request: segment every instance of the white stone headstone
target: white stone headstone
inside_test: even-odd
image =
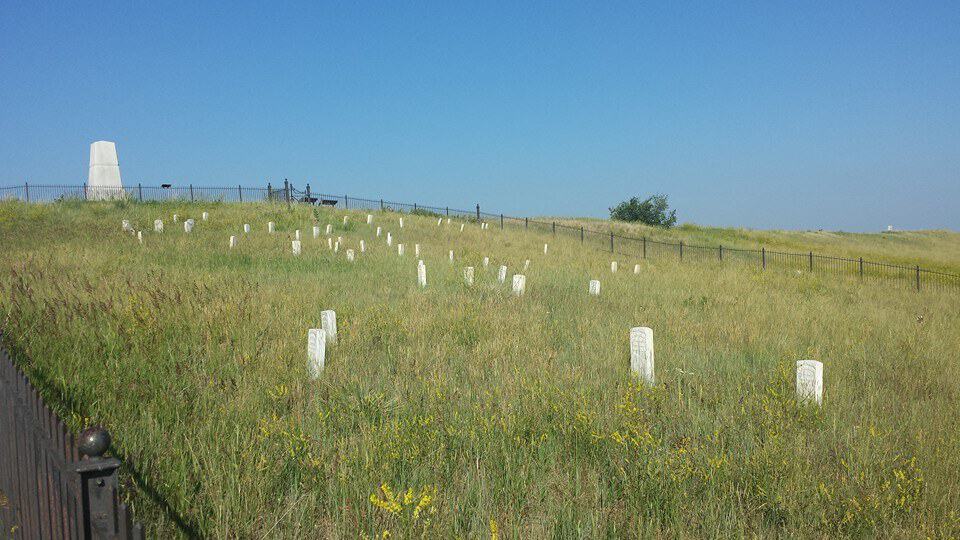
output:
[[[401,216],[399,219],[399,227],[402,228],[404,227],[404,220]]]
[[[634,269],[634,274],[639,274],[640,272],[641,267],[640,264],[635,264]]]
[[[439,226],[443,225],[442,224],[442,220],[443,222],[442,218],[439,218],[437,224]]]
[[[630,331],[631,373],[645,382],[651,385],[655,384],[654,369],[654,357],[653,336],[652,329],[645,327],[633,327]]]
[[[381,236],[381,227],[378,226],[376,229],[376,236],[379,237]]]
[[[229,241],[229,248],[232,249],[236,247],[237,243],[236,236],[230,236]]]
[[[427,283],[426,278],[426,267],[421,260],[418,265],[418,285],[421,287],[426,287]]]
[[[340,243],[339,241],[338,241],[334,243],[333,249],[334,253],[337,253],[339,251]]]
[[[599,280],[591,280],[589,283],[589,294],[595,296],[600,296],[600,284]]]
[[[474,281],[474,267],[466,267],[464,270],[464,278],[467,285],[473,285]]]
[[[525,291],[525,287],[526,277],[521,274],[517,274],[513,276],[513,283],[512,288],[513,294],[519,296],[523,295]]]
[[[815,360],[799,360],[796,365],[796,389],[798,398],[801,402],[810,403],[822,404],[823,382],[823,364]]]
[[[331,224],[327,224],[325,229],[326,235],[331,235],[332,233],[332,226]]]
[[[178,223],[179,222],[179,218],[178,214],[173,214],[172,218],[174,223]]]
[[[416,243],[418,244],[415,244],[415,255],[416,257],[420,257],[420,244]]]
[[[142,231],[137,231],[137,238],[139,243],[142,244],[143,244],[143,238]]]
[[[249,224],[245,224],[244,223],[243,228],[244,233],[250,233],[251,229],[251,227]]]
[[[365,242],[364,240],[360,240],[360,251],[361,253],[365,253]]]
[[[274,233],[275,229],[275,223],[272,221],[271,221],[267,223],[268,233]]]
[[[483,260],[483,265],[485,268],[489,266],[489,257],[484,257]]]
[[[301,254],[301,241],[299,240],[293,240],[292,243],[292,251],[293,255],[297,256]]]
[[[352,262],[354,261],[355,257],[355,253],[353,249],[347,249],[346,252],[346,257],[347,261]]]
[[[367,214],[366,222],[368,225],[372,224],[373,220],[373,218],[372,214]]]
[[[548,244],[545,243],[543,249],[543,253],[546,254],[548,253]]]
[[[337,242],[342,244],[343,243],[343,239],[342,236],[338,236],[336,240]]]
[[[327,239],[328,249],[332,250],[333,248],[333,242],[332,238],[328,237]]]
[[[106,200],[123,198],[125,194],[122,184],[115,142],[103,141],[97,141],[91,144],[86,197],[92,200]]]
[[[449,256],[449,262],[454,262],[454,252],[455,251],[451,250],[449,252],[448,258]]]
[[[345,215],[343,218],[343,223],[345,226],[348,222],[348,216]]]
[[[403,256],[404,254],[404,244],[398,242],[397,247],[398,256]]]
[[[296,230],[295,231],[295,240],[300,240],[300,230],[298,229]]]
[[[498,273],[498,280],[501,284],[505,282],[507,271],[507,266],[503,265],[502,264],[499,268]]]
[[[337,325],[336,312],[333,310],[323,310],[321,313],[321,327],[326,335],[326,343],[332,346],[337,344]]]
[[[121,225],[122,231],[125,232],[129,232],[133,230],[133,229],[129,220],[125,219],[123,219]]]
[[[465,224],[461,224],[460,230],[461,234],[464,230],[464,228]]]
[[[451,220],[450,218],[446,218],[446,222],[447,224],[451,224]]]
[[[162,233],[164,228],[163,221],[157,218],[154,222],[154,231],[158,233]]]
[[[610,267],[612,273],[616,273],[618,268],[618,264],[617,261],[612,261]]]
[[[194,221],[191,219],[189,219],[183,223],[185,233],[191,233],[193,229],[194,225]]]
[[[320,227],[318,226],[313,226],[312,229],[312,235],[314,239],[318,238],[320,235]]]
[[[202,214],[202,219],[203,221],[207,221],[209,217],[209,213],[206,211],[205,210]]]
[[[524,264],[523,271],[527,271],[529,268],[530,264],[530,260],[528,259],[526,259]]]
[[[307,348],[308,364],[308,371],[311,378],[315,379],[319,378],[323,371],[325,366],[326,335],[323,329],[308,329],[308,344]]]
[[[387,232],[386,238],[386,242],[387,246],[392,246],[392,234],[389,232]]]

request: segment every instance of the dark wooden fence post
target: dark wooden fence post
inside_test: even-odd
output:
[[[861,279],[863,278],[864,274],[864,266],[863,259],[861,256],[859,259],[859,274]]]
[[[446,216],[449,217],[449,207],[445,207],[446,212]]]
[[[722,243],[719,247],[719,260],[722,261],[723,261],[723,248]]]
[[[642,239],[642,247],[643,247],[642,251],[642,255],[644,259],[647,257],[647,240],[645,236],[643,236]]]
[[[525,229],[528,229],[529,225],[529,218],[527,217],[524,218],[525,222]]]
[[[610,235],[610,252],[613,253],[614,251],[614,234],[611,230]]]
[[[920,277],[920,268],[917,264],[916,269],[916,288],[918,292],[921,290]]]
[[[556,221],[552,222],[552,232],[553,236],[556,236]]]
[[[813,271],[813,255],[811,250],[809,253],[809,269],[812,274]]]
[[[580,234],[581,242],[583,245],[584,241],[584,228],[582,225],[580,228]]]
[[[680,240],[679,245],[679,257],[682,262],[683,259],[683,242],[684,241]]]
[[[765,247],[761,249],[762,261],[762,269],[764,269],[765,271],[766,266],[766,262]]]
[[[504,216],[501,212],[500,217],[500,227],[502,231],[504,228]]]

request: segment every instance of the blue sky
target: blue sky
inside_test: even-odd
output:
[[[0,184],[85,183],[90,141],[116,140],[125,183],[217,185],[259,185],[285,178],[323,191],[463,207],[479,202],[486,209],[521,215],[605,215],[608,207],[631,195],[668,194],[682,221],[725,226],[872,231],[892,224],[899,228],[960,228],[960,8],[953,2],[670,3],[658,6],[630,2],[334,3],[274,4],[27,3],[0,3]]]

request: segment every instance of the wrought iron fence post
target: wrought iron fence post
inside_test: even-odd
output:
[[[610,252],[613,253],[614,251],[614,234],[611,230],[610,235]]]
[[[79,436],[78,449],[83,458],[74,464],[74,470],[78,473],[82,498],[82,524],[85,538],[102,539],[117,538],[121,524],[119,518],[119,503],[116,494],[118,488],[117,473],[120,463],[118,459],[102,457],[110,445],[110,435],[104,428],[94,427],[83,431]]]
[[[380,200],[380,210],[383,211],[384,211],[384,202],[382,198]]]
[[[307,202],[310,203],[311,201],[311,190],[309,182],[308,184],[307,182],[305,191],[306,195]]]
[[[289,182],[286,178],[284,181],[284,189],[285,199],[287,203],[288,207],[289,210],[290,206],[290,187]]]
[[[272,201],[273,197],[272,186],[270,182],[268,182],[267,189],[268,201]]]
[[[138,188],[139,198],[140,202],[143,202],[142,183],[138,183]]]
[[[242,186],[238,184],[238,201],[241,202],[243,201],[242,196]]]
[[[480,220],[480,205],[478,204],[476,204],[476,216],[478,223]]]
[[[504,228],[504,217],[502,213],[500,215],[500,227],[502,231]]]
[[[719,247],[719,259],[722,263],[723,259],[723,248],[722,243]]]
[[[190,184],[189,185],[189,190],[190,194],[191,202],[194,202],[194,195],[192,183]]]
[[[348,195],[345,194],[344,196],[345,204],[345,209],[349,209],[349,202]]]
[[[525,229],[528,229],[529,227],[529,218],[527,217],[524,218],[525,222]]]
[[[414,209],[414,214],[417,210],[417,203],[414,203],[413,205]]]
[[[916,288],[918,292],[921,290],[921,286],[920,281],[921,277],[920,276],[920,268],[918,264],[916,267]]]
[[[582,225],[580,228],[580,233],[581,243],[584,243],[584,228]]]
[[[811,250],[809,253],[809,269],[812,274],[813,271],[813,254]]]
[[[25,184],[25,197],[27,202],[30,202],[29,187],[29,185],[26,181]]]
[[[679,257],[682,262],[683,256],[683,242],[684,241],[680,240],[679,245]]]
[[[449,217],[449,207],[445,207],[446,212],[446,216]]]
[[[553,236],[556,236],[556,221],[552,222],[552,230]]]
[[[766,265],[765,247],[761,247],[762,263],[762,269],[764,269],[765,271]]]

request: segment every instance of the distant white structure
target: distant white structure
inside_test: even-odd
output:
[[[123,198],[125,194],[122,185],[115,142],[106,141],[96,141],[90,145],[90,159],[86,198],[93,200],[103,200]]]
[[[888,225],[886,230],[888,231],[886,232],[893,232],[894,230],[894,229],[893,225]]]

